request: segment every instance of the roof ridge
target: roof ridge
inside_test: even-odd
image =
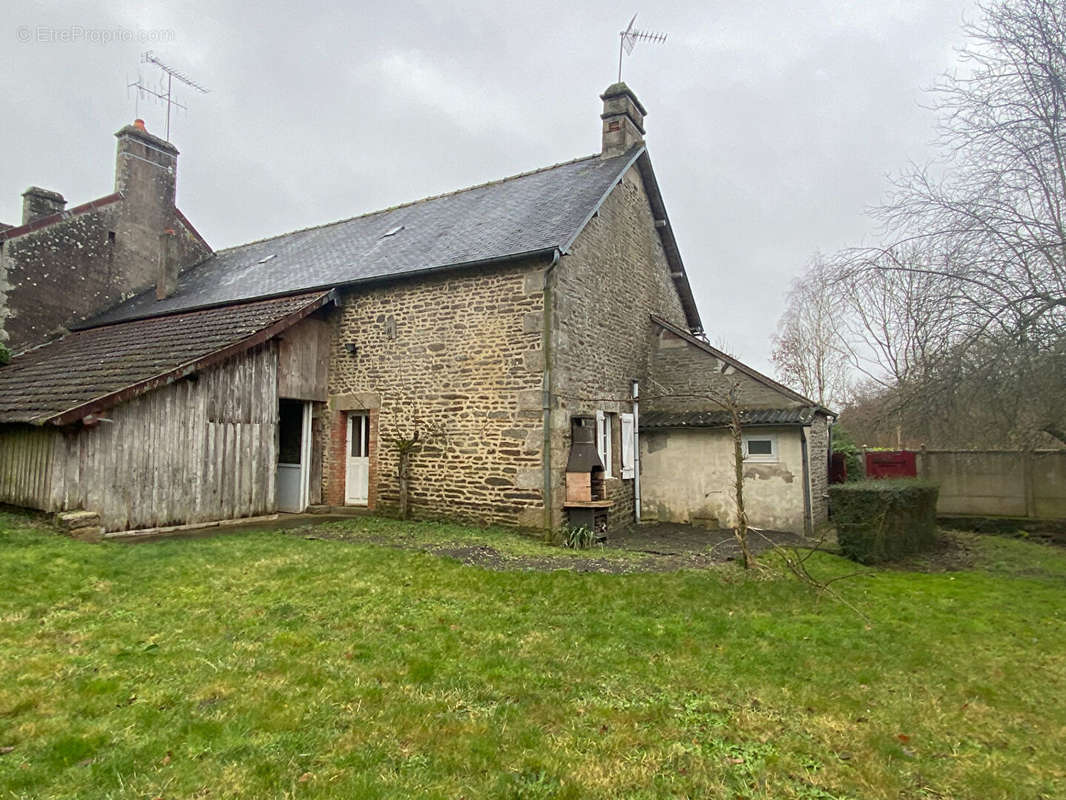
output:
[[[329,227],[390,212],[474,190],[497,185],[562,167],[597,158],[601,154],[592,154],[561,162],[450,191],[437,194],[336,220],[280,233],[213,251],[216,255],[267,242],[295,234]]]
[[[125,198],[125,194],[119,190],[111,193],[63,210],[43,216],[26,223],[5,227],[0,227],[0,239],[16,238],[23,235],[49,226],[54,223],[96,210]]]

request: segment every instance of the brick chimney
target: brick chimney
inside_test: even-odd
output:
[[[647,112],[631,89],[623,81],[609,86],[601,96],[603,103],[602,124],[602,147],[601,156],[607,158],[625,153],[635,146],[644,142],[644,132],[643,121]]]
[[[124,127],[114,135],[118,138],[115,177],[115,191],[125,195],[127,207],[134,210],[141,223],[158,231],[168,227],[174,211],[176,188],[176,174],[178,150],[170,143],[149,133],[143,121],[139,119]]]
[[[60,212],[65,209],[66,201],[60,193],[34,186],[30,186],[23,194],[22,223],[24,225],[46,216]]]

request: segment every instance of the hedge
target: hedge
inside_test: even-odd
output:
[[[831,513],[837,532],[838,543],[844,555],[862,563],[890,561],[932,548],[936,542],[936,509],[939,486],[925,481],[882,479],[834,485],[829,488]]]

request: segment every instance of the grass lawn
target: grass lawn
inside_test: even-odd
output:
[[[0,798],[324,798],[479,797],[972,798],[1066,798],[1066,551],[1017,540],[969,537],[973,568],[949,574],[888,570],[834,584],[873,621],[869,628],[856,614],[782,574],[745,575],[737,566],[657,574],[488,571],[430,553],[381,546],[381,538],[488,544],[515,556],[543,552],[541,545],[505,532],[368,519],[345,522],[355,541],[315,539],[269,531],[131,545],[77,543],[49,533],[21,515],[0,515]],[[814,570],[825,577],[854,569],[841,559],[819,555]]]

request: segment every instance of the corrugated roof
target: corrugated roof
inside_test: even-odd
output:
[[[302,291],[542,253],[565,247],[580,231],[623,173],[645,151],[639,146],[621,156],[604,159],[596,155],[525,174],[310,229],[300,230],[218,252],[180,276],[175,295],[157,302],[154,292],[146,292],[87,323],[85,327]]]
[[[731,414],[723,409],[713,411],[648,411],[640,413],[639,424],[641,430],[663,428],[717,428],[728,427],[731,422]],[[741,411],[741,422],[744,427],[810,425],[819,409],[815,406],[806,406],[778,409],[749,409]]]
[[[155,318],[79,331],[15,357],[8,366],[0,367],[0,422],[46,423],[65,424],[172,381],[272,337],[326,303],[330,296],[329,292],[314,292],[288,297]]]

